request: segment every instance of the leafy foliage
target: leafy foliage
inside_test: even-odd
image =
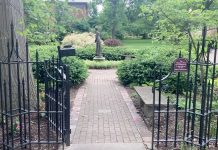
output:
[[[74,23],[72,27],[76,30],[74,31],[85,32],[89,32],[90,30],[90,25],[88,21],[89,20],[84,19],[82,20],[80,20]]]
[[[155,32],[152,34],[156,37],[160,39],[167,39],[173,41],[177,43],[187,35],[192,36],[191,30],[200,30],[205,26],[212,27],[216,27],[218,22],[217,17],[218,19],[218,2],[214,0],[188,0],[184,1],[178,0],[167,0],[163,2],[162,0],[157,0],[155,1],[148,1],[145,5],[141,6],[142,11],[145,16],[149,17],[153,17],[158,16],[158,19],[155,24],[156,28]]]
[[[61,40],[65,35],[68,32],[72,32],[72,24],[74,23],[75,19],[73,16],[74,11],[72,7],[68,5],[68,1],[63,1],[55,0],[51,1],[33,0],[23,0],[24,6],[25,17],[26,31],[27,36],[30,42],[38,44],[44,44],[53,41],[57,40]]]

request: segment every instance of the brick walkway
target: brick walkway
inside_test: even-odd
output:
[[[141,118],[138,114],[125,88],[120,85],[116,76],[116,70],[89,70],[89,76],[86,82],[79,90],[75,99],[74,105],[71,112],[71,127],[72,131],[71,138],[71,147],[79,144],[114,143],[150,143],[150,134]]]

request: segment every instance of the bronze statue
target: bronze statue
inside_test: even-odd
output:
[[[96,47],[96,57],[95,55],[94,60],[99,61],[104,61],[105,59],[102,54],[101,42],[100,33],[96,27],[96,35],[95,39]]]
[[[96,56],[101,57],[102,56],[101,47],[101,42],[100,33],[96,27],[96,37],[95,41],[96,45]]]

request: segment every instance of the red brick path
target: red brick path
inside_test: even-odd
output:
[[[116,74],[116,70],[89,70],[89,76],[86,82],[79,90],[76,97],[73,108],[71,112],[71,127],[72,131],[71,138],[71,143],[74,144],[101,143],[149,143],[151,135],[141,118],[138,114],[125,88],[119,84]]]

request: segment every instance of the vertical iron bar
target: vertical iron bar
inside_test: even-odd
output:
[[[202,87],[202,95],[201,106],[201,110],[200,123],[199,136],[199,140],[200,148],[202,148],[204,133],[204,122],[205,108],[205,97],[206,93],[205,90],[206,92],[205,86],[206,88],[205,84],[207,83],[203,82]]]
[[[60,118],[61,122],[61,128],[62,134],[61,132],[62,136],[61,134],[62,138],[62,142],[64,143],[64,95],[65,89],[64,91],[65,85],[65,83],[64,74],[65,76],[64,71],[64,67],[61,63],[62,70],[61,68],[62,74],[61,72],[62,76],[62,80],[61,87],[62,85],[61,90],[61,106],[62,104],[61,109],[62,114],[61,115],[61,120]],[[64,149],[64,146],[63,147]]]
[[[6,127],[6,133],[7,139],[6,137],[7,141],[7,149],[9,145],[9,130],[8,115],[8,103],[7,105],[8,101],[7,96],[8,98],[7,87],[5,79],[4,81],[4,95],[5,109],[5,113]]]
[[[0,107],[1,111],[1,116],[2,124],[1,122],[2,132],[2,139],[3,137],[2,142],[3,146],[3,150],[5,150],[5,136],[4,121],[4,113],[3,115],[4,109],[3,97],[2,82],[2,64],[0,61],[0,94],[1,108]]]
[[[216,138],[215,147],[217,147],[218,143],[218,116],[216,116],[217,125],[216,126]]]
[[[8,43],[8,78],[9,76],[8,84],[9,88],[8,86],[9,90],[9,101],[10,105],[9,103],[10,114],[9,112],[10,116],[10,126],[11,132],[10,130],[11,134],[11,146],[13,150],[14,147],[14,133],[13,129],[14,131],[13,127],[14,123],[13,125],[13,116],[12,118],[13,112],[13,108],[12,93],[12,88],[11,69],[10,56],[10,52],[9,41]],[[12,51],[13,49],[13,36],[11,37],[12,39]]]
[[[196,107],[197,92],[198,86],[198,82],[197,84],[198,76],[197,78],[198,72],[198,67],[199,63],[198,65],[199,59],[199,55],[200,43],[198,42],[197,50],[196,59],[195,74],[194,83],[194,87],[193,102],[193,107],[192,116],[191,131],[192,144],[190,145],[193,145],[193,141],[195,137],[194,138],[195,123],[195,119],[196,115],[195,117],[196,113],[195,115]]]
[[[51,97],[53,96],[52,91],[53,91],[52,84],[52,79],[49,78],[48,81],[48,91],[49,97],[48,102],[49,100],[48,104],[49,102],[49,111],[52,111],[52,98]],[[49,131],[50,129],[51,127],[52,129],[52,123],[51,125],[52,119],[52,113],[49,113],[49,120],[48,118],[49,122]],[[49,60],[48,67],[48,71],[51,75],[52,72],[51,67],[51,60]],[[50,133],[49,134],[50,136]]]
[[[189,40],[189,48],[188,63],[188,70],[186,80],[187,87],[185,97],[185,108],[184,123],[183,137],[184,141],[186,137],[186,133],[187,127],[186,129],[187,124],[187,115],[188,102],[191,100],[187,98],[189,98],[189,92],[191,92],[190,89],[190,68],[191,56],[192,44],[190,38]],[[188,116],[189,118],[189,114]],[[188,125],[189,123],[188,121]],[[189,112],[189,109],[188,110]],[[188,120],[189,121],[189,119]]]
[[[50,120],[50,112],[49,114],[50,109],[50,105],[49,90],[49,81],[50,81],[47,73],[46,72],[45,79],[45,97],[46,111],[46,115],[48,120],[47,123],[47,140],[48,144],[50,141],[50,122],[49,124]],[[49,73],[48,62],[49,61],[45,61],[44,66],[44,67]],[[48,149],[50,149],[50,144],[49,144],[48,145]]]
[[[26,101],[25,103],[26,99],[25,87],[25,83],[23,78],[22,82],[22,86],[23,92],[22,90],[23,94],[23,104],[24,118],[24,140],[26,144],[27,142],[27,135],[26,122]]]
[[[216,65],[217,51],[217,41],[215,44],[215,52],[213,53],[215,53],[214,57],[214,61],[212,74],[212,78],[211,93],[210,103],[209,114],[208,129],[208,139],[210,139],[210,133],[211,123],[212,111],[211,113],[213,101],[214,89],[214,83],[216,71]]]
[[[160,113],[161,107],[161,97],[162,83],[162,69],[160,70],[159,81],[159,89],[158,93],[159,91],[158,102],[158,125],[157,138],[157,142],[158,140],[157,145],[158,146],[159,146],[160,136],[160,119],[161,111]]]
[[[152,86],[153,100],[153,107],[152,105],[153,111],[153,118],[152,122],[153,120],[152,125],[152,142],[151,149],[153,150],[154,148],[154,134],[155,130],[154,132],[155,128],[155,99],[156,97],[155,96],[156,92],[155,94],[156,88],[155,90],[156,86],[156,69],[155,67],[154,72],[153,87]]]
[[[177,132],[178,120],[178,112],[179,98],[179,94],[180,94],[179,92],[180,88],[179,90],[180,81],[180,77],[181,73],[179,72],[178,71],[177,79],[177,83],[176,98],[176,109],[175,120],[175,124],[174,139],[174,147],[176,147],[177,143],[177,133],[178,131]]]
[[[70,136],[71,132],[70,127],[70,88],[69,81],[70,83],[69,76],[69,68],[70,67],[66,66],[66,90],[65,105],[66,109],[64,114],[65,118],[65,125],[66,131],[63,133],[65,133],[66,141],[66,146],[70,146]]]
[[[176,92],[176,109],[175,120],[175,124],[174,139],[174,147],[176,147],[177,143],[177,134],[178,130],[177,132],[178,120],[178,113],[179,99],[180,89],[181,91],[180,86],[180,78],[181,74],[179,71],[177,74],[177,82],[176,87],[177,85]],[[180,59],[181,57],[181,52],[180,50],[179,57]]]
[[[56,79],[56,83],[55,98],[56,102],[55,103],[56,107],[55,105],[56,115],[55,117],[57,118],[55,118],[56,122],[55,126],[56,124],[56,142],[58,142],[58,134],[59,130],[58,132],[59,126],[58,114],[59,116],[58,111],[59,96],[59,83],[58,78],[59,80],[58,75],[59,75],[58,68],[59,70],[58,60],[57,63],[57,67],[55,75]]]
[[[188,100],[189,98],[188,111],[189,111],[188,114],[188,121],[187,128],[188,132],[187,130],[188,133],[187,136],[189,139],[190,133],[190,126],[191,112],[191,102],[192,96],[193,84],[192,77],[189,84],[189,96]]]
[[[204,142],[208,141],[207,140],[208,134],[207,136],[208,130],[208,126],[209,128],[208,124],[209,116],[208,112],[209,114],[209,104],[210,100],[211,96],[210,98],[211,94],[210,96],[211,91],[210,93],[211,87],[210,81],[208,84],[207,94],[206,103],[207,107],[206,105],[206,116],[205,125],[205,129],[204,134],[205,132],[204,137],[205,141]],[[208,142],[207,146],[209,144]]]
[[[53,97],[52,104],[52,111],[56,110],[55,109],[55,81],[56,80],[52,79],[52,99]],[[54,78],[55,74],[55,66],[54,55],[52,58],[52,75]],[[55,123],[55,115],[56,114],[52,113],[52,129],[55,130],[55,125],[54,127]]]
[[[36,53],[36,74],[37,86],[37,90],[36,88],[37,92],[37,113],[38,127],[38,142],[39,144],[41,139],[40,135],[41,133],[40,124],[40,109],[39,111],[40,107],[39,90],[39,55],[37,50]],[[39,145],[41,147],[40,143]]]
[[[22,110],[21,105],[21,90],[20,86],[21,88],[20,77],[20,63],[18,59],[19,59],[19,57],[17,53],[17,87],[18,85],[17,89],[18,95],[18,100],[19,114],[19,118],[20,134],[20,144],[23,145],[23,136],[21,135],[23,135],[22,131],[23,133],[22,128],[23,130],[22,119],[22,112],[21,108]],[[16,39],[16,51],[18,52],[18,42]]]
[[[27,105],[28,109],[27,107],[28,111],[28,121],[29,131],[28,129],[29,135],[29,140],[30,150],[31,148],[31,140],[32,142],[31,133],[31,120],[30,105],[30,87],[29,72],[30,72],[29,67],[29,62],[28,64],[29,59],[29,55],[28,42],[26,42],[26,69],[27,79],[26,77],[27,85],[27,103],[28,107]]]
[[[168,141],[168,130],[169,116],[169,104],[170,100],[168,95],[167,102],[167,110],[166,123],[166,130],[165,135],[166,133],[165,138],[165,147],[167,147]]]

